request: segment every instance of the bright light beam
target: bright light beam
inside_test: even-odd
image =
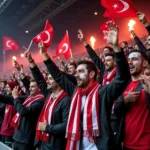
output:
[[[129,20],[128,24],[129,30],[129,31],[133,31],[134,29],[134,27],[136,23],[134,20]]]

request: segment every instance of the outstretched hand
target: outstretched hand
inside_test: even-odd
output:
[[[104,31],[104,34],[106,38],[107,42],[108,43],[112,45],[113,46],[119,45],[118,44],[118,27],[112,22],[108,22],[107,25],[109,30],[108,31]]]
[[[13,66],[15,68],[19,71],[21,70],[21,66],[20,65],[16,60],[12,60]]]
[[[147,23],[146,15],[143,13],[139,12],[137,13],[138,17],[138,18],[140,21],[141,22],[144,24]]]
[[[82,42],[84,38],[84,37],[83,33],[81,29],[79,29],[78,32],[78,39]]]
[[[40,50],[40,52],[41,54],[45,52],[44,46],[44,42],[42,40],[38,45],[38,46]]]
[[[25,59],[26,58],[29,62],[33,60],[33,59],[30,52],[27,50],[24,52]]]
[[[14,99],[18,98],[20,95],[21,90],[20,92],[19,90],[19,86],[15,86],[12,92],[12,95]]]

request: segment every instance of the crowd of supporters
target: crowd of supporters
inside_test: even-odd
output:
[[[63,61],[57,57],[59,63],[55,64],[44,48],[43,42],[38,44],[39,50],[43,57],[43,63],[45,68],[39,68],[30,51],[25,51],[24,55],[29,63],[28,68],[30,69],[30,73],[25,72],[23,65],[14,60],[13,64],[15,72],[8,78],[1,77],[0,84],[0,141],[11,147],[15,150],[32,150],[36,149],[45,150],[128,150],[150,150],[150,24],[143,13],[138,13],[138,18],[147,30],[148,34],[146,41],[143,43],[133,30],[131,32],[136,44],[131,46],[125,41],[118,43],[119,39],[119,31],[113,22],[108,22],[109,31],[105,32],[105,35],[108,45],[103,48],[103,52],[99,55],[95,51],[85,40],[83,32],[78,29],[78,38],[81,42],[87,51],[87,55],[80,59],[70,58],[69,61]]]

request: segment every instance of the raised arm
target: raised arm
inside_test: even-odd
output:
[[[21,65],[15,60],[13,60],[13,65],[15,69],[16,67],[16,69],[19,73],[21,80],[22,81],[24,86],[26,89],[28,93],[30,93],[29,89],[30,85],[30,81],[29,80],[26,76],[23,70],[23,65]]]
[[[42,74],[36,64],[33,58],[32,57],[30,52],[29,51],[25,51],[25,53],[24,54],[30,65],[31,72],[38,86],[45,97],[47,97],[49,94],[49,90],[47,88],[47,84]]]
[[[137,12],[138,18],[143,24],[147,30],[149,35],[150,35],[150,24],[147,20],[146,15],[143,13],[139,12],[138,13]]]
[[[103,77],[105,70],[105,66],[101,59],[100,58],[97,54],[87,42],[85,41],[83,33],[81,30],[78,30],[79,34],[78,35],[79,40],[82,42],[86,49],[90,57],[99,70],[100,70],[102,78],[103,78]]]
[[[105,33],[107,38],[107,42],[111,45],[114,51],[115,59],[116,63],[117,73],[113,82],[109,84],[104,87],[103,88],[110,94],[107,94],[107,96],[109,104],[113,104],[113,101],[119,97],[126,88],[128,83],[130,79],[130,75],[128,63],[123,51],[121,51],[121,50],[118,43],[118,28],[112,23],[108,23],[109,31]]]
[[[15,87],[12,92],[12,93],[14,100],[13,102],[16,109],[18,113],[22,116],[33,115],[40,114],[41,111],[43,107],[44,103],[44,99],[39,99],[34,102],[29,106],[25,107],[21,102],[21,100],[19,96],[19,94],[18,87]]]
[[[133,36],[135,41],[139,48],[139,50],[145,53],[146,53],[146,49],[147,50],[143,43],[142,42],[139,38],[135,33],[134,31],[131,31],[132,36]]]
[[[61,72],[55,64],[50,58],[46,51],[44,49],[43,43],[40,43],[39,46],[42,56],[43,54],[44,62],[49,72],[57,83],[62,87],[63,90],[67,92],[69,96],[72,96],[76,87],[76,85],[71,82],[66,76],[65,74]]]

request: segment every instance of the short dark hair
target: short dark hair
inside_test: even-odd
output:
[[[106,52],[105,57],[110,56],[112,56],[114,59],[114,54],[112,53],[107,53]]]
[[[104,49],[106,48],[110,50],[109,51],[113,53],[114,52],[112,47],[108,46],[105,46]]]
[[[124,41],[120,42],[123,43],[125,43],[125,45],[128,45],[128,42]]]
[[[86,67],[89,72],[94,71],[95,73],[94,80],[96,80],[97,74],[97,69],[94,63],[90,61],[82,60],[84,61],[80,61],[79,60],[78,65],[84,64],[88,67]]]
[[[134,52],[136,52],[140,53],[145,60],[148,60],[148,58],[145,52],[140,51],[140,50],[133,49],[129,51],[129,55]]]
[[[74,62],[70,63],[67,65],[71,65],[75,67],[76,68],[77,68],[77,64]]]
[[[36,82],[33,78],[32,80],[31,78],[30,83],[32,82]]]
[[[1,83],[4,83],[6,86],[7,82],[6,80],[2,80]]]

